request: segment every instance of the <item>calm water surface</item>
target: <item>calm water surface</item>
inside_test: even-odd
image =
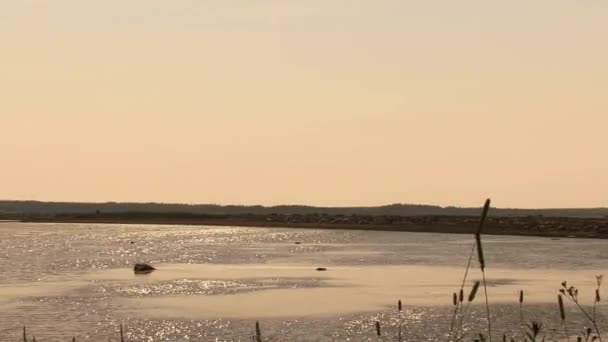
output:
[[[394,341],[398,322],[404,322],[408,341],[443,340],[450,324],[452,292],[458,290],[473,241],[471,236],[436,234],[330,230],[277,229],[226,227],[77,224],[28,224],[3,222],[0,228],[0,341],[19,341],[23,324],[41,341],[66,341],[74,335],[80,341],[117,341],[118,324],[123,323],[128,341],[250,341],[258,319],[266,341]],[[485,236],[484,245],[488,268],[489,293],[496,333],[519,333],[519,312],[516,303],[519,289],[526,289],[525,318],[544,321],[547,336],[561,337],[555,301],[560,282],[567,279],[581,289],[581,298],[590,303],[596,274],[608,273],[608,241],[596,240]],[[485,324],[483,308],[472,304],[466,326],[472,333],[480,331]],[[150,275],[135,276],[131,265],[141,261],[153,263],[159,269]],[[571,308],[568,312],[572,332],[584,325],[581,315]],[[384,337],[376,338],[373,326],[376,319],[383,323]],[[406,304],[400,317],[395,309],[398,298]],[[605,306],[599,308],[600,321],[604,322]],[[472,281],[480,278],[476,267],[471,276]],[[317,266],[328,268],[324,273],[316,271]]]

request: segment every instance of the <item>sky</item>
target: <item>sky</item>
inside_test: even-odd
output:
[[[375,205],[399,202],[480,207],[487,196],[499,207],[608,207],[608,1],[537,0],[527,1],[281,0],[13,0],[0,3],[0,198],[66,201],[140,201],[235,204]]]

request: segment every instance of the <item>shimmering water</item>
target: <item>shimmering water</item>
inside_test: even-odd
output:
[[[138,225],[33,224],[3,222],[0,228],[0,341],[19,341],[24,324],[39,341],[66,341],[74,335],[80,341],[117,341],[118,323],[123,323],[128,341],[251,341],[256,319],[260,321],[265,341],[332,341],[395,340],[398,322],[404,323],[407,341],[444,340],[450,324],[452,292],[458,289],[473,241],[470,236],[459,235],[358,231]],[[545,321],[546,336],[559,337],[561,332],[555,300],[559,284],[566,279],[581,288],[581,298],[590,303],[596,274],[608,273],[608,241],[597,240],[486,236],[484,242],[488,269],[489,293],[497,334],[519,332],[518,289],[526,289],[525,318]],[[472,305],[465,325],[472,333],[482,330],[485,324],[483,307]],[[133,275],[132,264],[142,261],[158,266],[157,272],[143,276]],[[568,315],[572,330],[585,326],[582,315],[569,308]],[[375,337],[375,320],[382,321],[383,337]],[[405,305],[400,317],[396,310],[396,299],[402,299]],[[606,309],[602,304],[598,310],[601,322]],[[480,278],[476,268],[471,275],[472,280]],[[324,273],[316,271],[317,266],[328,268]]]

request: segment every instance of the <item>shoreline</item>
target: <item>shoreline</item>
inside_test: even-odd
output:
[[[134,224],[179,225],[233,226],[260,228],[334,229],[349,230],[392,231],[453,234],[473,234],[480,218],[467,216],[420,216],[406,217],[360,216],[278,215],[252,215],[234,216],[141,214],[126,213],[124,214],[80,215],[58,215],[50,217],[26,217],[16,221],[28,223]],[[483,235],[507,235],[564,238],[585,238],[608,239],[608,218],[560,218],[536,217],[489,217],[485,224]]]

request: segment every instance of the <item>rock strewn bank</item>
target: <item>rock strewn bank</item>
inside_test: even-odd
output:
[[[375,216],[351,215],[353,216],[336,215],[212,215],[152,213],[97,213],[88,215],[79,214],[71,215],[67,214],[47,216],[36,216],[20,217],[23,222],[91,223],[150,224],[218,225],[223,226],[274,227],[343,229],[400,231],[449,233],[471,233],[475,230],[479,219],[471,216]],[[526,217],[490,217],[484,228],[484,234],[507,235],[521,235],[555,237],[608,238],[608,218],[580,218],[530,216]]]

